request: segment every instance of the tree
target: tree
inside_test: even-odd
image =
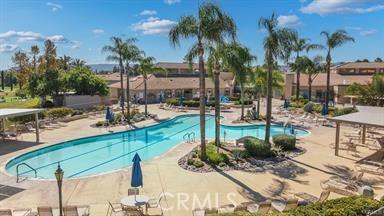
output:
[[[297,32],[293,32],[290,36],[289,38],[290,40],[290,45],[291,47],[287,49],[291,49],[296,55],[295,61],[297,61],[300,57],[300,53],[304,51],[309,52],[310,50],[317,49],[323,49],[323,46],[318,44],[313,44],[309,43],[309,39],[301,38],[299,36]],[[300,69],[296,70],[296,100],[299,100],[300,90]]]
[[[50,70],[54,70],[57,69],[56,54],[56,47],[54,43],[50,40],[46,40],[44,43],[44,52],[42,62],[42,64],[41,64],[44,68],[46,72]]]
[[[325,36],[326,40],[327,55],[326,58],[326,71],[327,75],[326,90],[326,110],[328,111],[329,106],[330,94],[330,69],[332,61],[331,55],[331,51],[336,48],[341,46],[347,42],[351,41],[353,42],[355,41],[353,37],[349,36],[347,32],[344,30],[337,30],[336,32],[330,33],[326,31],[322,31],[321,34]]]
[[[36,74],[37,72],[37,55],[38,55],[40,51],[38,46],[36,45],[32,45],[34,46],[31,46],[32,59],[33,69]]]
[[[373,61],[376,62],[383,62],[383,60],[379,57],[378,57]]]
[[[70,69],[70,64],[71,64],[75,61],[72,61],[72,58],[70,56],[64,55],[61,57],[59,57],[58,64],[59,62],[59,67],[64,70],[66,71]]]
[[[95,74],[87,67],[76,67],[68,71],[64,76],[64,84],[67,89],[73,91],[78,95],[97,95],[104,96],[108,95],[109,91],[108,87],[104,79],[101,78]]]
[[[127,82],[126,83],[127,104],[127,113],[129,117],[126,119],[128,119],[128,123],[130,123],[130,98],[131,100],[130,93],[130,85],[129,87],[130,82],[129,82],[131,70],[131,64],[132,64],[137,61],[140,57],[141,52],[137,46],[136,47],[135,43],[137,40],[136,38],[130,38],[126,39],[123,45],[122,55],[123,61],[124,64],[125,62],[126,78]]]
[[[312,60],[305,56],[303,56],[296,59],[295,63],[291,64],[291,68],[297,71],[299,70],[308,75],[308,98],[310,102],[312,98],[312,84],[317,75],[322,72],[325,71],[325,66],[322,62],[323,60],[322,56],[317,56],[314,58]]]
[[[278,28],[278,23],[276,15],[272,14],[271,18],[266,18],[262,17],[259,21],[259,28],[267,30],[267,35],[264,39],[263,43],[265,54],[265,62],[267,69],[267,98],[266,119],[266,123],[265,142],[270,144],[270,133],[271,123],[272,103],[272,74],[278,58],[286,59],[286,56],[284,56],[286,47],[286,43],[288,39],[287,36],[290,29],[282,28]]]
[[[77,58],[76,58],[72,60],[70,64],[72,68],[73,67],[84,67],[86,66],[86,62],[84,60]]]
[[[123,78],[124,70],[123,59],[124,43],[122,39],[114,36],[110,38],[111,44],[109,45],[105,45],[102,50],[102,52],[107,53],[108,53],[107,60],[109,61],[113,61],[118,62],[120,70],[120,104],[122,111],[123,116],[124,114],[124,106],[125,98],[124,93]]]
[[[20,51],[16,51],[18,52],[15,52],[13,57],[12,58],[12,62],[16,65],[17,69],[16,69],[18,73],[16,75],[17,81],[18,79],[19,88],[21,89],[28,81],[29,76],[31,72],[31,68],[29,63],[29,59],[26,53]]]
[[[346,93],[350,95],[354,95],[358,96],[359,103],[364,105],[379,106],[384,106],[384,75],[381,74],[377,74],[372,77],[372,82],[365,84],[354,83],[351,85],[346,89]]]
[[[148,115],[147,106],[147,85],[148,73],[159,72],[166,72],[166,70],[160,67],[157,67],[154,62],[155,60],[155,58],[150,56],[146,57],[143,53],[143,56],[141,56],[138,62],[138,64],[137,71],[143,76],[144,90],[144,99],[145,109],[145,113],[146,117]]]
[[[169,39],[172,45],[179,45],[181,38],[191,38],[195,40],[199,58],[199,70],[200,78],[199,76],[200,102],[200,124],[201,158],[204,162],[206,159],[205,126],[205,82],[204,59],[204,46],[208,47],[209,44],[213,44],[221,42],[225,36],[233,34],[233,29],[236,29],[231,19],[216,5],[212,3],[203,3],[199,7],[197,16],[189,15],[181,17],[176,25],[169,31]]]

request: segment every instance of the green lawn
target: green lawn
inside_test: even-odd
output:
[[[35,108],[39,106],[39,98],[35,98],[31,99],[27,99],[26,101],[18,101],[6,102],[0,103],[0,108]]]

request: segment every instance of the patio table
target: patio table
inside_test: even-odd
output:
[[[147,203],[149,199],[147,196],[141,195],[130,195],[122,198],[120,203],[124,206],[133,207],[140,207],[147,204]],[[147,208],[146,209],[147,211]]]

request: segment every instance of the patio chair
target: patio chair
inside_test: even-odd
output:
[[[325,180],[320,182],[320,185],[323,190],[328,190],[332,192],[346,196],[352,196],[359,195],[357,191],[358,189],[358,185],[346,183],[335,179],[329,178],[331,179]]]
[[[218,213],[218,208],[204,208],[204,215],[206,216],[213,215],[217,215]]]
[[[251,213],[255,213],[266,214],[270,211],[272,202],[269,200],[259,203],[253,203],[247,206],[247,211]]]
[[[120,216],[124,215],[123,212],[123,211],[122,207],[120,203],[118,204],[113,204],[109,201],[108,200],[108,205],[107,216],[111,216],[113,215]]]
[[[39,207],[37,208],[38,214],[40,216],[53,216],[52,207]]]
[[[89,214],[89,206],[66,206],[62,208],[64,209],[63,210],[64,216],[88,216]]]
[[[139,195],[139,189],[137,188],[129,188],[128,191],[128,196],[133,195]]]
[[[384,164],[383,162],[379,163],[381,162],[368,161],[364,161],[365,163],[356,164],[355,167],[358,170],[362,172],[365,172],[376,175],[384,175]]]
[[[139,207],[123,206],[122,205],[122,210],[124,214],[124,216],[142,216],[144,215],[140,208]]]
[[[160,194],[158,198],[153,198],[149,199],[146,205],[147,211],[149,210],[147,209],[160,209],[160,214],[156,214],[159,215],[163,215],[163,210],[161,205],[161,201],[165,198],[165,196],[162,192],[162,194]]]
[[[235,206],[232,204],[227,204],[229,205],[224,205],[219,207],[218,210],[218,214],[221,214],[234,213]]]
[[[272,211],[283,213],[283,212],[287,212],[297,207],[298,205],[298,199],[294,198],[292,198],[285,201],[275,201],[271,203]]]
[[[307,193],[306,192],[296,193],[295,196],[296,197],[303,199],[305,202],[306,203],[315,203],[319,202],[321,203],[327,200],[330,194],[330,192],[329,190],[325,190],[321,192],[320,197],[317,197]]]
[[[0,216],[12,216],[12,210],[10,209],[4,209],[0,210]]]

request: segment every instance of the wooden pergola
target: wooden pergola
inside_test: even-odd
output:
[[[5,125],[5,119],[10,117],[14,117],[30,115],[35,115],[35,119],[36,139],[36,143],[39,143],[39,119],[38,114],[43,111],[45,110],[43,109],[31,109],[7,108],[3,108],[5,109],[0,109],[0,118],[2,122],[3,127],[3,133],[4,135]]]
[[[366,128],[369,127],[384,128],[384,107],[362,106],[357,106],[358,112],[353,113],[335,117],[329,118],[327,119],[336,123],[335,149],[335,155],[338,156],[339,149],[340,131],[340,125],[343,123],[362,126],[362,144],[365,144],[366,136]]]

